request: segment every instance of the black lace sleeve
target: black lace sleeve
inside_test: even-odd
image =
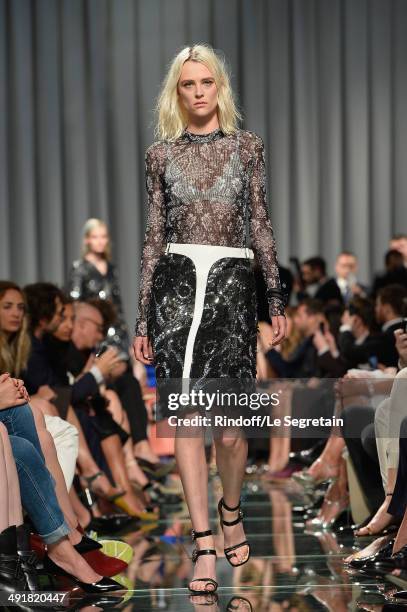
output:
[[[135,336],[147,336],[147,316],[153,272],[158,259],[164,251],[166,238],[165,225],[166,214],[165,207],[165,187],[164,182],[165,150],[162,144],[153,144],[147,150],[145,156],[145,175],[148,200],[148,212],[146,232],[143,244],[140,272],[140,286],[138,308],[138,314],[135,327]]]
[[[285,297],[281,289],[279,274],[275,240],[272,225],[269,217],[267,205],[265,159],[264,144],[262,138],[254,134],[253,152],[249,174],[249,228],[252,245],[258,259],[267,287],[266,293],[269,306],[270,316],[284,315]]]

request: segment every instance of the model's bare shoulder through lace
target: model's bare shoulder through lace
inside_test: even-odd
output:
[[[224,134],[220,127],[207,134],[195,134],[187,130],[175,141],[157,141],[147,149],[145,157],[146,185],[148,200],[147,225],[142,254],[140,280],[139,310],[135,331],[135,335],[147,335],[147,316],[153,272],[158,259],[164,251],[166,242],[203,244],[240,247],[245,245],[245,212],[247,208],[252,247],[258,257],[267,285],[267,293],[271,316],[284,313],[284,302],[279,280],[275,241],[267,204],[264,144],[262,139],[253,132],[239,129],[233,134]]]

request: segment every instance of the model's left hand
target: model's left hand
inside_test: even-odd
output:
[[[273,336],[272,345],[273,347],[277,345],[286,337],[287,329],[287,322],[285,317],[281,315],[271,317],[271,320],[273,332]]]

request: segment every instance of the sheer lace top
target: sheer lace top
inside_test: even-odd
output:
[[[147,315],[153,271],[158,260],[163,253],[167,242],[204,244],[236,247],[249,246],[245,241],[245,209],[247,209],[251,247],[257,256],[267,285],[267,296],[271,316],[284,314],[284,300],[279,277],[275,240],[267,206],[264,142],[255,132],[240,129],[229,135],[218,128],[208,134],[197,134],[185,129],[180,137],[172,142],[164,140],[153,143],[145,152],[146,187],[148,198],[148,215],[141,262],[139,304],[135,335],[147,336]]]

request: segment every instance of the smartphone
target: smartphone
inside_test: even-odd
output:
[[[407,333],[407,317],[405,317],[402,322],[401,327],[403,331],[403,333]]]
[[[319,324],[319,329],[323,335],[325,333],[325,329],[324,324],[325,323],[321,322]]]

